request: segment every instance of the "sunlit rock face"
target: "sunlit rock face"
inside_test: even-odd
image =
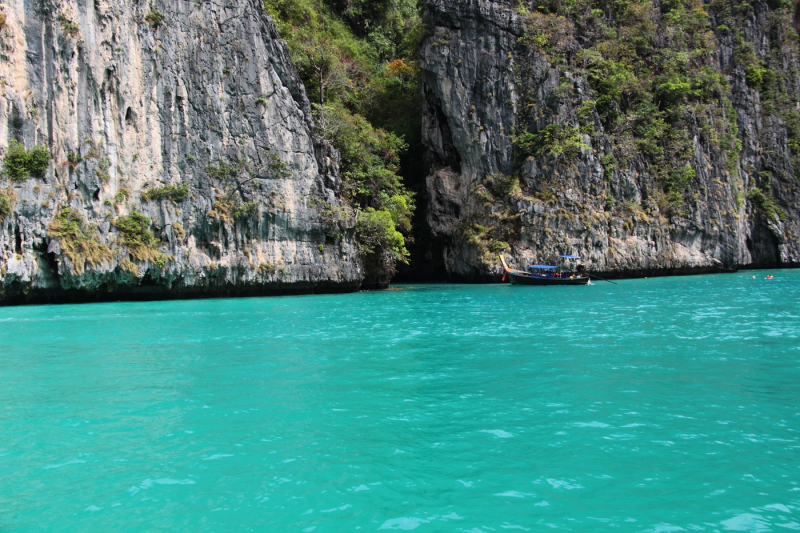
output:
[[[615,55],[608,48],[598,47],[611,16],[597,9],[580,21],[540,14],[536,2],[469,0],[425,0],[425,13],[431,29],[421,49],[424,106],[423,135],[432,168],[427,181],[427,218],[450,279],[476,281],[497,279],[502,271],[497,256],[502,253],[518,266],[553,261],[561,254],[580,255],[590,270],[620,276],[709,272],[749,266],[788,266],[800,263],[800,216],[797,154],[792,153],[791,111],[800,105],[798,46],[790,9],[775,10],[768,2],[756,1],[741,9],[724,2],[686,9],[695,24],[703,24],[707,52],[700,58],[686,54],[688,69],[699,60],[720,89],[697,106],[690,95],[672,105],[683,126],[662,129],[663,139],[678,134],[683,151],[671,153],[672,140],[651,139],[648,146],[667,151],[662,158],[671,167],[659,168],[643,150],[637,126],[645,120],[631,114],[631,123],[611,130],[600,114],[602,92],[594,65]],[[679,39],[655,1],[637,12],[655,53]],[[749,68],[768,69],[774,81],[770,104]],[[661,112],[668,107],[664,96],[656,97],[654,110]],[[677,94],[677,85],[663,85],[666,96]],[[710,83],[698,83],[693,90],[702,92]],[[736,29],[724,26],[727,19],[735,20]],[[611,41],[621,42],[625,36],[619,31]],[[626,87],[618,105],[626,105]]]
[[[332,240],[320,216],[321,206],[338,204],[338,155],[314,135],[309,103],[286,48],[258,0],[226,1],[39,1],[7,0],[0,7],[5,20],[0,31],[0,155],[7,155],[16,140],[29,150],[42,145],[53,155],[47,169],[22,181],[0,177],[0,186],[12,210],[0,223],[0,299],[3,303],[93,299],[154,298],[356,290],[363,277],[352,228],[339,228]],[[122,229],[138,213],[150,219],[151,240],[142,248]],[[79,235],[66,235],[58,217],[76,222]]]

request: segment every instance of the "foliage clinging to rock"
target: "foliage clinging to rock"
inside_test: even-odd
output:
[[[163,13],[157,10],[152,10],[146,14],[144,18],[154,29],[158,29],[164,22],[165,17],[164,17]]]
[[[61,248],[73,264],[73,273],[81,275],[84,271],[87,262],[94,268],[105,262],[110,262],[113,258],[113,253],[108,246],[100,242],[96,225],[87,223],[85,219],[79,212],[67,207],[62,207],[58,214],[49,225],[47,231],[48,237],[59,239]]]
[[[7,191],[0,190],[0,223],[13,213],[13,204],[15,196],[12,188]]]
[[[729,21],[737,40],[742,41],[736,12],[725,0],[666,0],[659,3],[646,0],[610,0],[599,3],[587,0],[562,1],[544,0],[536,3],[522,2],[520,11],[527,32],[518,41],[526,49],[547,55],[551,62],[570,70],[571,75],[583,77],[588,83],[586,91],[592,100],[580,101],[568,84],[561,96],[564,100],[575,99],[582,133],[597,135],[592,124],[595,111],[613,146],[613,152],[604,156],[603,165],[607,172],[627,169],[633,158],[642,157],[661,185],[672,206],[683,204],[682,194],[692,184],[686,171],[694,154],[693,129],[699,129],[700,142],[717,146],[728,151],[734,159],[738,156],[736,140],[737,129],[728,80],[715,55],[716,42],[709,9],[714,9],[718,22]],[[573,126],[566,124],[549,124],[537,133],[527,133],[534,128],[523,129],[513,138],[524,156],[556,155],[577,157],[586,146]],[[738,60],[743,66],[748,84],[762,91],[762,98],[776,93],[774,76],[743,47],[738,47]],[[531,115],[523,117],[523,124],[536,122],[536,108],[532,108]]]
[[[390,212],[383,210],[378,211],[372,208],[368,208],[359,214],[356,226],[356,232],[359,243],[359,252],[364,256],[372,255],[378,250],[389,250],[396,262],[408,262],[408,253],[405,247],[405,241],[403,236],[396,228]]]
[[[159,187],[155,187],[143,190],[141,194],[142,199],[146,201],[153,200],[161,200],[166,199],[178,203],[182,202],[187,198],[189,190],[188,185],[185,184],[176,186],[169,184]]]
[[[423,32],[417,0],[366,0],[317,2],[312,0],[266,0],[265,5],[275,21],[282,37],[288,42],[292,56],[314,106],[314,116],[319,134],[330,141],[341,154],[340,166],[346,210],[354,212],[360,210],[356,234],[363,255],[388,254],[397,261],[406,261],[408,254],[405,244],[411,234],[411,224],[415,203],[401,176],[402,167],[421,174],[421,105],[419,97],[419,72],[416,65],[417,50]],[[329,225],[329,235],[340,235],[341,219]],[[410,153],[414,154],[406,164],[401,164],[401,158]],[[330,219],[332,210],[320,214]]]
[[[122,238],[122,244],[125,245],[129,254],[134,260],[141,261],[151,261],[160,268],[164,267],[166,260],[166,256],[158,251],[159,240],[155,236],[150,230],[151,219],[133,209],[130,215],[117,218],[114,223]]]
[[[760,188],[753,188],[747,195],[747,199],[751,201],[755,208],[761,211],[768,220],[784,220],[787,215],[783,209],[775,204],[774,198],[770,195],[766,194]]]
[[[29,151],[25,149],[24,145],[12,139],[9,143],[9,146],[4,159],[4,171],[10,180],[16,182],[20,182],[24,181],[33,175],[42,175],[48,168],[51,157],[50,153],[46,147],[39,145]]]

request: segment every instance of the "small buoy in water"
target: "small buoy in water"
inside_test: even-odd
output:
[[[753,276],[752,280],[753,278],[755,281],[756,277],[757,276]]]
[[[773,275],[769,275],[764,279],[774,279]]]

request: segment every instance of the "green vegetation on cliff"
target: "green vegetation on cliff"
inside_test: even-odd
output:
[[[142,191],[141,196],[144,201],[157,200],[169,200],[176,203],[183,202],[188,196],[189,190],[188,185],[185,184],[176,186],[169,184],[164,186],[149,188]]]
[[[781,65],[797,51],[798,39],[792,23],[793,4],[787,0],[770,0],[772,29],[767,56],[756,54],[753,43],[745,40],[746,19],[753,5],[727,0],[569,0],[545,0],[517,5],[527,33],[518,40],[526,49],[547,56],[549,62],[589,82],[589,100],[579,95],[575,85],[564,79],[558,91],[562,104],[571,104],[578,109],[579,129],[553,124],[533,133],[523,128],[514,138],[522,155],[554,155],[573,159],[580,154],[581,134],[605,135],[611,140],[613,150],[602,159],[607,174],[628,167],[639,155],[662,188],[651,192],[651,198],[663,214],[683,215],[697,173],[691,167],[699,143],[727,155],[727,165],[717,171],[737,183],[733,170],[738,164],[741,149],[732,97],[732,83],[741,80],[758,92],[764,117],[774,116],[787,124],[795,168],[800,168],[800,117],[792,97],[797,91],[792,76],[779,75],[769,65]],[[532,93],[524,96],[525,104],[521,125],[533,128],[540,104]],[[518,74],[525,78],[527,63],[518,64]]]
[[[84,273],[86,262],[95,268],[113,259],[113,252],[107,245],[100,242],[96,224],[88,223],[80,213],[68,207],[62,207],[59,212],[49,225],[47,231],[48,237],[59,239],[60,246],[72,263],[72,272],[77,275]]]
[[[0,222],[2,222],[9,216],[13,213],[13,207],[15,196],[13,189],[9,189],[7,190],[0,190]]]
[[[154,234],[150,231],[151,219],[140,213],[134,210],[128,215],[117,218],[114,223],[122,238],[122,244],[126,246],[129,255],[136,261],[150,261],[160,268],[164,267],[168,257],[158,251],[158,247],[159,241]]]
[[[27,180],[29,176],[36,175],[40,175],[47,170],[51,157],[50,153],[46,147],[42,146],[36,146],[30,150],[26,150],[23,144],[13,139],[9,141],[9,145],[3,162],[4,164],[3,172],[11,181],[18,182]]]
[[[82,214],[71,208],[63,206],[48,226],[47,236],[59,240],[60,246],[72,263],[72,272],[77,275],[83,274],[87,263],[94,269],[105,262],[111,263],[115,254],[109,246],[101,242],[97,225],[88,222]],[[168,256],[158,251],[159,239],[150,231],[151,219],[134,210],[130,215],[118,217],[113,223],[121,235],[121,243],[125,246],[130,257],[138,261],[151,261],[160,268],[164,267]],[[129,270],[136,270],[128,258],[122,261],[123,266],[130,265]]]
[[[408,261],[406,242],[411,233],[411,219],[415,206],[413,194],[404,183],[402,175],[420,171],[422,149],[420,140],[421,108],[416,57],[422,31],[419,6],[415,0],[357,0],[353,1],[265,0],[265,5],[290,49],[293,62],[297,67],[312,102],[318,134],[329,140],[341,155],[342,197],[352,212],[357,213],[356,232],[362,254],[391,257],[392,261]]]

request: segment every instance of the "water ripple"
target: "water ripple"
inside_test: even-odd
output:
[[[800,438],[800,366],[797,362],[800,333],[800,271],[779,271],[771,284],[748,274],[639,280],[571,288],[438,285],[406,286],[402,291],[282,298],[0,308],[0,420],[3,438],[0,453],[0,529],[12,531],[241,530],[328,532],[363,530],[476,531],[757,531],[800,530],[800,482],[796,469]]]

